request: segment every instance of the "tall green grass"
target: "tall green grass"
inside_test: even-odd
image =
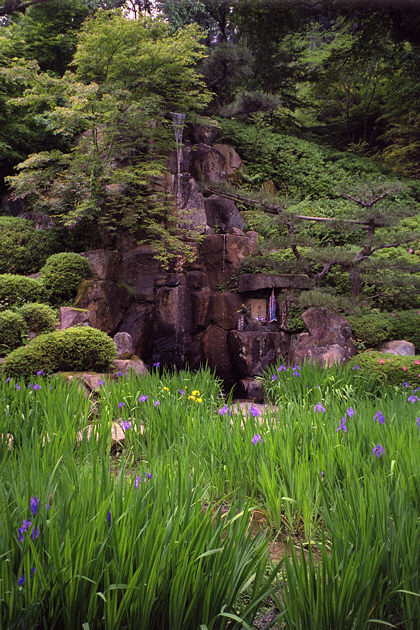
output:
[[[260,605],[273,596],[285,628],[339,628],[355,630],[387,626],[416,630],[420,614],[418,568],[420,557],[419,423],[420,404],[410,388],[382,387],[375,380],[335,367],[324,370],[305,365],[265,374],[265,387],[274,403],[260,415],[251,404],[235,413],[230,400],[222,399],[220,383],[208,371],[152,374],[103,382],[95,405],[76,383],[40,378],[38,390],[13,381],[0,383],[0,556],[0,627],[8,628],[235,628],[250,627]],[[289,542],[290,554],[270,570],[266,553],[268,537]],[[116,460],[111,451],[111,424],[117,422],[124,427],[125,441]],[[253,510],[266,517],[259,536],[250,525]],[[36,495],[40,502],[37,514],[32,518],[29,501]],[[20,541],[18,530],[26,518],[33,522]],[[94,427],[88,440],[88,427]]]

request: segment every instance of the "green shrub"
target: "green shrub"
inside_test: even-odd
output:
[[[42,281],[50,301],[54,304],[58,304],[73,300],[76,296],[78,287],[81,281],[92,276],[92,270],[87,259],[76,253],[70,252],[64,252],[50,256],[41,270]]]
[[[35,338],[26,347],[18,348],[8,355],[1,366],[1,372],[8,376],[28,378],[41,369],[46,372],[91,370],[96,371],[105,371],[110,368],[112,362],[116,356],[116,346],[108,335],[97,329],[89,327],[73,327],[65,330],[46,333]]]
[[[0,312],[0,355],[2,356],[22,345],[22,338],[27,332],[27,327],[23,316],[18,312],[10,310],[5,310]]]
[[[307,332],[306,326],[301,316],[306,309],[300,307],[295,303],[290,304],[286,322],[286,328],[290,333],[295,334]]]
[[[372,351],[368,351],[359,354],[351,358],[347,365],[355,369],[359,368],[364,372],[371,375],[375,374],[379,376],[382,381],[395,385],[401,385],[404,381],[417,388],[420,384],[420,356],[394,355]]]
[[[0,273],[14,273],[23,275],[37,272],[49,255],[60,249],[57,229],[39,230],[35,230],[33,221],[22,218],[6,216],[0,216]]]
[[[34,303],[27,303],[20,308],[20,312],[24,319],[29,330],[38,333],[55,331],[56,316],[54,311],[48,304]]]
[[[412,342],[415,346],[416,352],[420,352],[420,312],[416,309],[395,313],[395,317],[392,317],[393,332],[391,336],[395,339],[403,339]]]
[[[20,305],[26,302],[41,302],[44,296],[44,291],[41,283],[37,280],[32,278],[28,278],[24,276],[9,274],[2,274],[0,277],[0,309],[3,309],[13,305]]]
[[[376,348],[383,342],[390,339],[394,336],[392,317],[387,313],[371,313],[360,316],[350,316],[348,318],[354,337],[362,342],[367,347]]]

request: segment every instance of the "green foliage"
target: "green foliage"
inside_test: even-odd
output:
[[[24,337],[28,330],[24,319],[21,313],[10,310],[0,311],[0,356],[2,356],[13,350],[21,345]]]
[[[347,364],[350,369],[356,366],[360,368],[361,372],[367,375],[375,376],[384,382],[393,385],[400,385],[404,382],[408,382],[411,386],[418,387],[420,384],[420,356],[413,356],[392,355],[375,351],[368,351],[359,354],[351,358]]]
[[[38,333],[45,332],[50,332],[54,330],[57,319],[55,311],[47,304],[35,303],[28,303],[22,305],[19,310],[19,312],[25,320],[28,330]]]
[[[420,313],[418,309],[413,310],[403,311],[397,311],[392,315],[393,334],[393,338],[398,340],[403,339],[413,343],[417,352],[420,352]]]
[[[378,178],[386,173],[384,169],[370,160],[346,153],[337,151],[312,141],[305,140],[285,133],[274,133],[262,117],[254,117],[253,124],[247,124],[234,120],[220,120],[223,141],[232,143],[246,163],[247,172],[254,177],[254,187],[262,184],[268,180],[272,180],[280,195],[287,195],[298,201],[308,198],[339,197],[337,190],[339,183],[342,187]]]
[[[73,300],[76,296],[78,288],[82,280],[92,277],[92,270],[88,261],[86,258],[76,253],[66,252],[62,252],[49,257],[41,270],[41,280],[50,301],[55,304]]]
[[[0,274],[0,309],[3,309],[13,305],[20,305],[26,302],[40,302],[44,296],[44,290],[40,282],[35,279],[23,276],[10,274]]]
[[[390,339],[393,337],[393,324],[391,316],[387,313],[376,313],[372,312],[361,316],[351,316],[348,318],[353,334],[357,341],[361,341],[366,348],[377,348],[381,343]]]
[[[91,327],[73,327],[65,330],[42,334],[34,339],[25,347],[18,348],[8,355],[1,366],[2,373],[8,376],[28,378],[40,370],[46,372],[91,370],[100,372],[108,370],[116,356],[116,348],[112,339],[105,333]]]
[[[304,332],[308,332],[305,324],[303,321],[301,316],[305,309],[300,307],[296,302],[291,302],[289,305],[286,323],[286,329],[292,334],[298,334]]]
[[[59,136],[75,143],[72,150],[44,151],[30,156],[18,166],[20,174],[8,179],[17,197],[24,197],[33,208],[55,215],[63,224],[74,225],[83,220],[97,222],[100,231],[111,234],[117,231],[128,230],[157,246],[159,256],[166,259],[181,252],[191,253],[192,249],[182,244],[177,234],[173,204],[167,195],[156,191],[154,184],[165,172],[164,155],[175,143],[170,112],[194,112],[204,108],[210,97],[194,67],[204,54],[204,48],[199,42],[199,30],[194,26],[188,26],[174,34],[161,19],[140,18],[136,20],[125,19],[120,12],[109,13],[99,10],[95,17],[86,21],[81,31],[73,65],[75,73],[67,72],[60,81],[38,72],[32,80],[32,87],[19,102],[32,109],[48,99],[43,116],[45,123]]]
[[[37,272],[45,261],[47,257],[59,249],[61,245],[61,240],[60,235],[56,229],[40,230],[35,230],[33,221],[16,217],[4,216],[0,216],[0,273],[28,274]]]

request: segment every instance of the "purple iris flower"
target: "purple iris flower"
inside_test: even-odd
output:
[[[347,432],[346,421],[346,417],[344,416],[341,421],[338,428],[337,428],[336,432],[339,432],[342,428],[343,432]]]
[[[282,365],[278,367],[277,370],[279,372],[284,371],[288,370],[287,369],[285,365]]]
[[[17,390],[18,391],[22,390],[21,389],[21,388],[16,382],[15,387]]]
[[[131,429],[132,427],[132,425],[130,421],[123,421],[121,427],[125,430]]]
[[[318,404],[313,407],[314,412],[316,411],[321,413],[325,413],[326,410],[321,403],[320,401]]]
[[[410,396],[409,396],[407,400],[411,403],[415,403],[416,401],[420,400],[420,398],[413,394]]]
[[[416,422],[419,429],[420,431],[420,417],[416,417]]]
[[[324,478],[325,478],[325,471],[322,471],[321,473],[321,477]]]
[[[261,414],[261,413],[255,406],[251,405],[251,407],[249,409],[249,414],[250,414],[254,417],[262,415]]]
[[[260,435],[261,434],[255,434],[252,439],[253,444],[255,445],[259,442],[261,442],[262,444],[263,441]]]
[[[126,406],[126,403],[122,402],[119,402],[118,405],[118,409],[120,409],[124,406]]]
[[[107,516],[107,520],[109,525],[111,525],[111,511],[108,511]]]
[[[22,524],[21,528],[18,528],[18,531],[19,541],[21,541],[21,543],[24,539],[23,533],[28,531],[30,526],[32,525],[31,521],[24,519]]]
[[[113,375],[118,378],[119,378],[123,376],[123,372],[119,371],[120,372],[117,372]]]
[[[158,368],[160,367],[160,362],[157,362],[153,364],[153,367]]]
[[[32,529],[31,536],[30,536],[32,540],[34,540],[39,537],[40,533],[40,530],[34,526]]]
[[[408,388],[409,388],[409,383],[407,382],[403,382],[402,385],[403,387]]]
[[[43,370],[41,369],[35,374],[38,376],[45,376],[45,374]]]
[[[18,585],[20,586],[24,586],[25,582],[25,575],[23,574],[18,580]]]
[[[146,395],[141,395],[138,400],[140,401],[138,402],[143,402],[148,400],[148,396]]]
[[[184,390],[181,389],[179,390],[178,391],[181,396],[184,395],[185,395],[185,394]]]
[[[378,444],[373,448],[372,455],[376,455],[379,459],[381,456],[381,455],[385,453],[385,451],[382,445],[378,443]]]
[[[31,512],[33,515],[34,516],[37,514],[39,503],[40,502],[38,496],[36,495],[30,499],[30,508]]]
[[[271,378],[272,381],[278,380],[278,376],[274,374]]]
[[[218,410],[218,413],[223,416],[224,415],[229,414],[227,415],[231,416],[231,411],[227,405],[226,404]]]
[[[346,412],[349,417],[352,418],[354,414],[354,411],[352,407],[350,407]]]
[[[355,370],[360,370],[361,368],[357,365],[354,366],[350,369]]]
[[[98,387],[100,387],[106,384],[105,383],[102,379],[99,379],[98,382]]]
[[[156,406],[160,405],[160,403],[157,399],[154,403],[154,407],[158,407]]]
[[[379,411],[374,415],[373,419],[374,421],[377,419],[380,425],[385,423],[385,419],[381,411]]]

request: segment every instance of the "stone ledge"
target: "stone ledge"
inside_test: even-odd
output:
[[[281,288],[287,288],[308,289],[312,287],[312,280],[305,274],[248,274],[241,274],[238,279],[238,292],[243,293],[256,291],[264,289]]]

